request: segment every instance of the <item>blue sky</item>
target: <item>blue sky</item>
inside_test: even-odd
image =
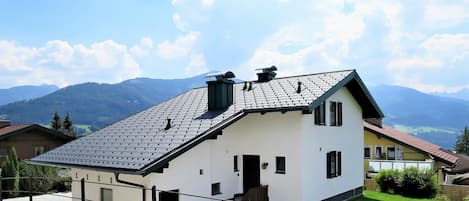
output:
[[[275,65],[279,68],[279,76],[283,76],[355,68],[368,85],[391,84],[410,87],[427,92],[450,92],[469,87],[469,1],[310,1],[288,0],[256,1],[241,0],[233,1],[221,0],[121,1],[46,1],[0,0],[0,88],[22,85],[55,84],[61,86],[86,82],[114,83],[137,77],[166,78],[183,78],[214,70],[233,70],[239,79],[252,79],[256,76],[253,69]]]

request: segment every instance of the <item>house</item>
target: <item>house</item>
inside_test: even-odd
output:
[[[64,135],[55,131],[36,124],[24,124],[12,125],[10,121],[6,120],[0,120],[0,163],[4,161],[5,158],[13,147],[15,147],[18,157],[22,159],[29,159],[39,155],[51,149],[53,149],[66,143],[74,139],[75,138],[65,135]]]
[[[176,200],[187,201],[217,199],[221,200],[232,199],[243,194],[247,196],[261,185],[267,190],[270,201],[288,201],[342,200],[361,195],[363,188],[362,162],[363,150],[363,118],[382,118],[382,113],[355,70],[347,70],[279,78],[275,78],[275,67],[260,69],[257,80],[239,83],[233,83],[234,73],[230,72],[208,75],[207,87],[196,88],[97,131],[32,159],[30,163],[71,168],[73,197],[105,201],[156,200],[161,201]]]
[[[369,177],[383,169],[402,169],[408,167],[416,167],[420,169],[429,169],[438,170],[439,182],[443,182],[447,173],[460,173],[465,170],[469,170],[468,164],[459,156],[436,145],[411,135],[383,125],[378,125],[365,121],[364,126],[364,168],[365,174]]]

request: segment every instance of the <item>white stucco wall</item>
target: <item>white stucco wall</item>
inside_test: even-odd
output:
[[[345,191],[354,189],[363,185],[363,176],[361,171],[363,167],[363,124],[361,107],[357,103],[347,89],[343,88],[326,100],[326,111],[329,111],[329,107],[330,101],[340,101],[343,105],[343,124],[341,127],[323,126],[314,125],[314,115],[305,115],[302,121],[302,134],[303,172],[303,185],[305,188],[303,192],[304,200],[322,200],[341,193]],[[328,179],[326,174],[327,164],[326,166],[328,151],[341,151],[342,156],[342,175],[338,177]],[[326,112],[326,125],[330,125],[330,117]]]
[[[232,198],[234,194],[243,193],[243,155],[259,155],[261,164],[265,162],[269,164],[267,168],[260,170],[261,184],[269,185],[269,196],[271,201],[300,200],[310,201],[319,200],[362,186],[362,177],[363,127],[360,108],[346,89],[341,89],[327,100],[327,104],[331,101],[341,101],[343,105],[343,127],[319,126],[314,125],[313,114],[303,114],[299,111],[282,113],[278,112],[268,113],[262,115],[257,113],[248,115],[224,130],[222,135],[215,140],[208,140],[198,145],[180,156],[169,163],[169,168],[164,169],[164,174],[153,173],[145,177],[122,175],[122,179],[142,184],[149,188],[155,185],[157,189],[168,190],[178,189],[184,193],[200,195],[211,197],[211,184],[221,182],[221,194],[212,197],[223,199]],[[331,179],[326,179],[326,153],[332,150],[342,151],[342,176]],[[83,170],[73,169],[71,177],[77,180],[88,177],[88,181],[97,182],[97,176],[100,175],[100,182],[116,182],[113,174]],[[102,187],[113,189],[114,201],[141,200],[141,189],[128,189],[103,185]],[[275,160],[276,156],[286,156],[286,174],[275,174]],[[99,200],[99,190],[101,186],[94,184],[87,184],[86,191],[88,199]],[[80,197],[80,186],[79,182],[73,182],[73,196]],[[207,200],[186,196],[180,196],[180,201],[203,201]],[[238,162],[239,172],[233,172],[233,155],[238,155]],[[151,200],[151,193],[147,191],[147,200]],[[325,121],[330,122],[328,113]]]

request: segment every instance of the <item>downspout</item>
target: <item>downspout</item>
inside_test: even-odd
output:
[[[140,184],[134,183],[127,181],[126,181],[119,179],[119,176],[120,174],[116,172],[113,174],[115,174],[115,178],[116,182],[128,185],[142,188],[142,201],[146,201],[146,191],[145,186]]]

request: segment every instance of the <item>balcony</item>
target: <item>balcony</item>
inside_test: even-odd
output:
[[[368,172],[372,173],[376,173],[382,170],[402,170],[406,168],[412,167],[416,167],[417,169],[422,170],[432,169],[433,167],[433,161],[418,161],[398,160],[369,160]]]

